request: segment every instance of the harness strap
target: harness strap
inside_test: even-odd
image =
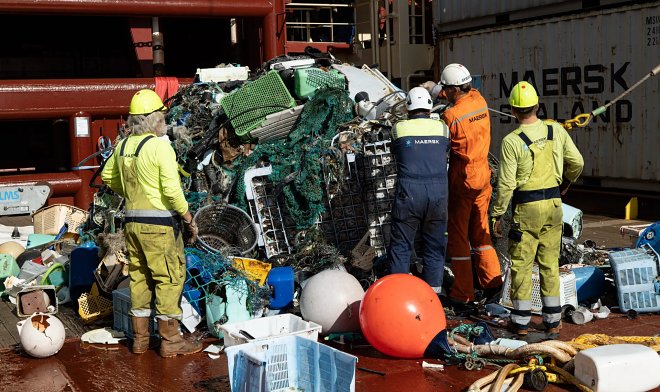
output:
[[[140,151],[146,142],[151,139],[155,137],[154,135],[149,135],[143,139],[138,145],[138,146],[135,151],[134,156],[137,157]],[[122,145],[120,151],[120,156],[124,157],[124,151],[126,143],[128,139],[127,137],[122,143]]]
[[[521,132],[521,133],[517,135],[524,141],[528,148],[533,143],[529,138],[524,132]],[[548,131],[547,138],[549,141],[553,140],[553,129],[551,125],[547,124]]]

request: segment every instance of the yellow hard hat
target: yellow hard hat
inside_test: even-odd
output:
[[[129,114],[134,115],[146,115],[158,111],[167,109],[160,98],[153,90],[148,89],[144,89],[136,92],[131,101],[129,109]]]
[[[512,107],[521,108],[526,108],[535,106],[539,101],[537,93],[533,86],[529,82],[523,81],[516,84],[513,88],[508,99],[509,102]]]

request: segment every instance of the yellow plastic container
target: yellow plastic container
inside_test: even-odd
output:
[[[82,293],[78,300],[79,308],[78,310],[79,314],[85,323],[87,323],[112,315],[113,311],[113,304],[111,300],[99,295],[97,284],[93,284],[90,293]]]

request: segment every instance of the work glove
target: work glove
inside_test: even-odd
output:
[[[197,241],[198,237],[198,228],[194,220],[192,220],[189,222],[184,221],[184,225],[187,237],[187,241],[189,244],[193,244]]]
[[[568,180],[564,178],[562,182],[559,187],[560,189],[560,193],[562,196],[566,194],[571,184],[572,183]]]
[[[442,89],[442,86],[435,83],[436,82],[430,81],[426,81],[420,86],[427,90],[433,99],[437,99]]]
[[[502,232],[502,223],[501,216],[496,216],[498,217],[491,217],[490,224],[491,222],[491,233],[497,238],[502,238],[503,233]]]

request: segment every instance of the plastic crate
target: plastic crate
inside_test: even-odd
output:
[[[67,232],[75,234],[79,226],[87,220],[88,212],[77,207],[63,204],[55,204],[50,206],[44,207],[36,211],[33,216],[34,233],[39,234],[44,234],[57,235],[64,224],[68,224]]]
[[[112,298],[113,316],[113,330],[124,332],[126,337],[132,340],[133,336],[130,312],[131,306],[130,287],[115,290],[112,292],[113,300]],[[152,316],[149,323],[149,330],[151,335],[157,335],[157,324]]]
[[[84,323],[89,323],[108,316],[112,314],[113,310],[113,304],[111,300],[100,295],[97,285],[93,284],[90,293],[82,293],[78,299],[78,312]]]
[[[576,275],[572,272],[568,272],[560,271],[560,306],[570,305],[577,309],[578,305],[576,283]],[[534,264],[532,268],[532,313],[537,314],[542,314],[542,303],[540,291],[540,278],[538,265]],[[509,268],[506,273],[502,297],[500,304],[506,307],[512,308],[513,304],[511,298],[511,272]]]
[[[296,103],[283,82],[277,71],[270,71],[265,75],[254,81],[246,83],[239,89],[227,95],[222,99],[221,104],[235,131],[236,135],[245,141],[251,141],[249,133],[260,125],[268,115],[296,106]]]
[[[284,336],[294,335],[315,341],[317,340],[322,328],[319,324],[309,321],[305,321],[301,318],[292,314],[281,314],[283,315],[271,316],[234,323],[228,323],[219,327],[222,331],[224,335],[224,345],[227,347],[246,343],[250,340],[239,332],[244,331],[253,337],[255,341]]]
[[[302,69],[296,69],[294,72],[294,91],[297,97],[303,99],[308,98],[313,95],[318,90],[324,88],[337,88],[344,89],[346,86],[346,77],[341,73],[335,70],[327,71],[317,68],[306,68]]]
[[[660,311],[660,294],[653,285],[658,277],[658,254],[648,245],[644,245],[639,248],[610,253],[610,263],[614,272],[620,310],[626,312],[632,309],[638,312],[655,312]]]
[[[320,343],[297,336],[288,336],[275,339],[259,341],[226,348],[231,388],[233,392],[259,392],[294,391],[319,392],[323,391],[338,392],[350,392],[355,391],[355,368],[358,358]]]

